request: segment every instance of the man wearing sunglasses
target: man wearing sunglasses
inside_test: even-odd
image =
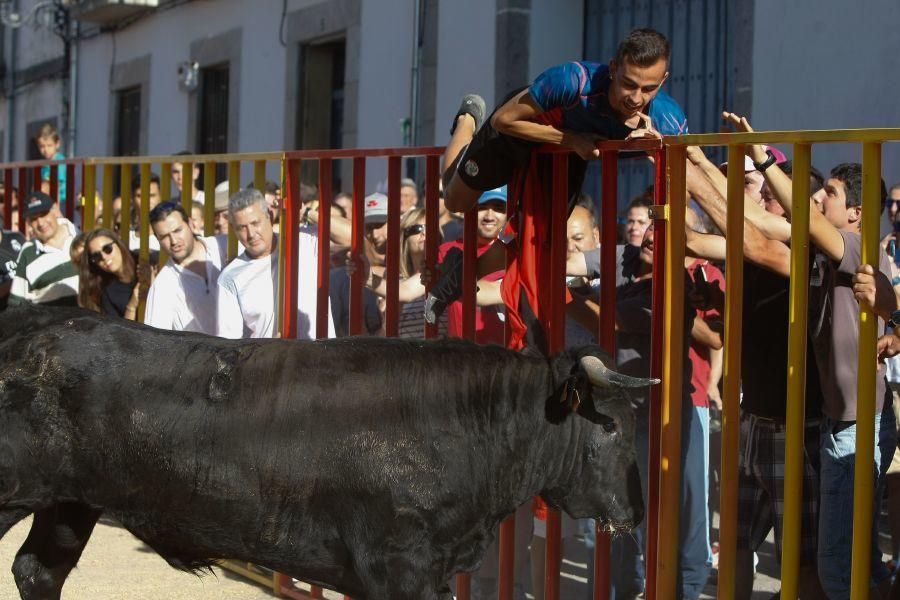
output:
[[[10,306],[28,303],[69,306],[77,306],[78,276],[76,269],[69,256],[69,248],[77,232],[73,224],[61,216],[57,202],[48,195],[38,190],[28,195],[25,201],[24,214],[28,226],[33,232],[33,238],[23,246],[18,259],[9,299]]]
[[[192,331],[215,336],[218,291],[217,282],[227,256],[227,236],[213,236],[195,239],[191,220],[179,202],[171,201],[158,205],[150,212],[149,219],[154,234],[170,257],[149,288],[144,323],[165,330]]]

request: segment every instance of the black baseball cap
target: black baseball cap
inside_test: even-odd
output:
[[[47,194],[40,191],[32,191],[27,197],[24,208],[24,217],[29,218],[47,212],[52,208],[55,202],[52,197]]]

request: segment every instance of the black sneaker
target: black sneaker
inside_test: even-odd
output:
[[[466,94],[463,98],[459,109],[453,119],[450,132],[452,136],[456,128],[458,119],[461,115],[468,114],[475,120],[475,131],[478,131],[483,123],[486,115],[486,104],[483,98],[476,94]]]
[[[426,323],[435,324],[446,309],[448,305],[460,298],[462,293],[463,252],[461,248],[451,248],[444,257],[444,261],[439,265],[441,277],[426,297],[424,307],[424,316]]]

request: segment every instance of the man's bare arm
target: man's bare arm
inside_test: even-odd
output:
[[[720,235],[700,233],[686,227],[686,247],[688,255],[713,261],[723,261],[726,257],[726,239]]]
[[[752,223],[768,238],[785,242],[789,241],[791,236],[790,225],[785,219],[769,213],[755,202],[745,196],[744,201],[745,218]],[[688,148],[688,159],[706,175],[716,190],[723,198],[727,197],[727,178],[706,156],[699,147],[692,146]]]
[[[834,261],[838,262],[843,258],[844,250],[844,241],[840,233],[817,208],[814,201],[810,198],[810,240],[821,251]],[[790,180],[776,165],[772,165],[764,172],[775,196],[788,215],[791,211],[792,187]],[[723,113],[724,118],[748,133],[753,131],[747,119],[731,113]],[[750,148],[754,159],[765,157],[765,151],[760,146]]]
[[[604,138],[598,135],[562,130],[554,126],[537,123],[532,120],[544,112],[537,104],[526,89],[516,95],[496,110],[491,120],[492,126],[499,132],[512,136],[532,141],[565,146],[570,148],[585,159],[599,158],[599,151],[596,146],[596,142]]]
[[[744,241],[743,250],[746,259],[786,277],[790,274],[790,250],[783,242],[766,238],[752,222],[744,221]],[[719,194],[711,183],[697,167],[688,162],[687,167],[687,176],[688,190],[692,196],[709,215],[715,224],[724,232],[727,228],[727,214],[725,198]]]

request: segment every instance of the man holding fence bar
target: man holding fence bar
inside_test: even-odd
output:
[[[528,87],[515,91],[488,117],[484,99],[474,94],[465,96],[451,126],[451,138],[444,155],[443,178],[446,208],[454,212],[463,212],[473,208],[483,192],[510,183],[516,173],[527,167],[533,150],[545,144],[568,147],[578,155],[569,159],[570,208],[580,190],[587,161],[599,158],[598,140],[624,140],[687,133],[687,121],[680,106],[661,89],[667,78],[670,49],[668,40],[654,29],[635,29],[620,44],[615,58],[606,65],[583,61],[575,61],[548,68]],[[433,288],[427,304],[437,316],[462,290],[442,281]],[[480,258],[479,272],[488,273],[505,267],[504,247],[496,245]],[[461,261],[454,261],[442,270],[461,268]]]

